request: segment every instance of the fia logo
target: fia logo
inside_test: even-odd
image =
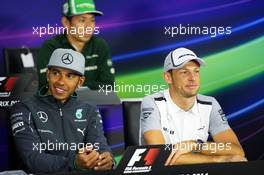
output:
[[[81,119],[82,117],[82,113],[83,109],[77,109],[76,113],[75,114],[75,115],[77,119]]]
[[[150,172],[152,166],[160,151],[160,148],[148,148],[150,149],[144,148],[139,148],[141,149],[136,149],[133,155],[128,163],[126,169],[125,167],[124,173],[139,173]],[[143,166],[135,166],[136,161],[137,162],[140,162],[143,157],[142,155],[147,151],[148,150],[147,154],[144,157],[144,164],[141,165]]]

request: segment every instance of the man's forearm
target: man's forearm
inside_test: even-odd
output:
[[[201,149],[200,149],[202,154],[211,155],[239,155],[243,157],[245,156],[244,152],[241,147],[235,144],[229,143],[223,143],[209,142],[205,142],[207,143],[203,143]]]
[[[35,153],[31,152],[31,153],[24,154],[26,153],[21,154],[22,158],[23,161],[29,170],[29,171],[33,173],[40,172],[51,173],[63,171],[69,171],[74,170],[74,162],[75,156],[74,154],[70,154],[69,157],[60,156],[58,155],[54,155],[46,153]]]
[[[244,161],[242,157],[240,156],[228,155],[224,156],[212,155],[207,155],[199,153],[188,153],[180,156],[176,161],[172,162],[170,162],[170,165],[176,165],[191,164],[208,163],[214,163],[225,162],[229,162]]]
[[[218,156],[211,156],[199,153],[187,153],[189,154],[184,154],[179,157],[176,161],[177,162],[172,162],[171,165],[177,165],[186,164],[190,164],[207,163],[213,163],[217,162],[217,158],[216,157]]]

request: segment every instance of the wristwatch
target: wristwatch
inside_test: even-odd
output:
[[[203,148],[204,141],[200,139],[199,138],[196,142],[196,146],[194,152],[196,153],[200,153],[202,150],[202,146]]]

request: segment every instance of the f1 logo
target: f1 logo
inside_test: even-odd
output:
[[[0,77],[0,87],[3,87],[2,91],[7,92],[11,91],[13,88],[18,78],[16,77]],[[7,81],[3,84],[5,85],[2,85],[4,81]]]
[[[160,149],[158,148],[150,148],[144,158],[144,162],[146,163],[143,163],[147,166],[149,166],[153,164],[156,158],[160,151]],[[141,148],[143,149],[136,149],[136,150],[130,160],[127,166],[132,166],[130,167],[134,166],[135,163],[141,160],[142,156],[141,156],[147,149],[145,148]]]
[[[129,162],[127,166],[132,166],[136,163],[135,162],[141,161],[140,160],[142,156],[139,156],[147,150],[145,149],[137,149],[134,153]]]

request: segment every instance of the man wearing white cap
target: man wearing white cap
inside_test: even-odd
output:
[[[223,111],[214,97],[197,94],[200,86],[200,67],[205,64],[201,58],[197,57],[195,53],[188,49],[184,48],[178,48],[167,55],[164,64],[164,80],[168,83],[169,89],[151,95],[144,98],[141,105],[140,128],[140,142],[143,144],[174,144],[173,150],[165,165],[171,165],[191,163],[225,162],[232,161],[245,161],[243,148],[241,146],[236,135],[230,127]],[[215,142],[207,142],[209,133]]]
[[[47,71],[46,75],[48,83],[48,87],[44,87],[34,96],[22,102],[17,103],[11,108],[10,117],[15,144],[18,152],[27,171],[35,173],[38,172],[45,172],[45,173],[95,169],[96,170],[103,170],[112,169],[113,165],[113,158],[110,149],[104,136],[101,116],[98,110],[87,102],[79,101],[75,92],[76,88],[82,85],[85,79],[84,75],[85,59],[81,53],[68,49],[56,49],[52,54],[49,62],[47,66]]]

